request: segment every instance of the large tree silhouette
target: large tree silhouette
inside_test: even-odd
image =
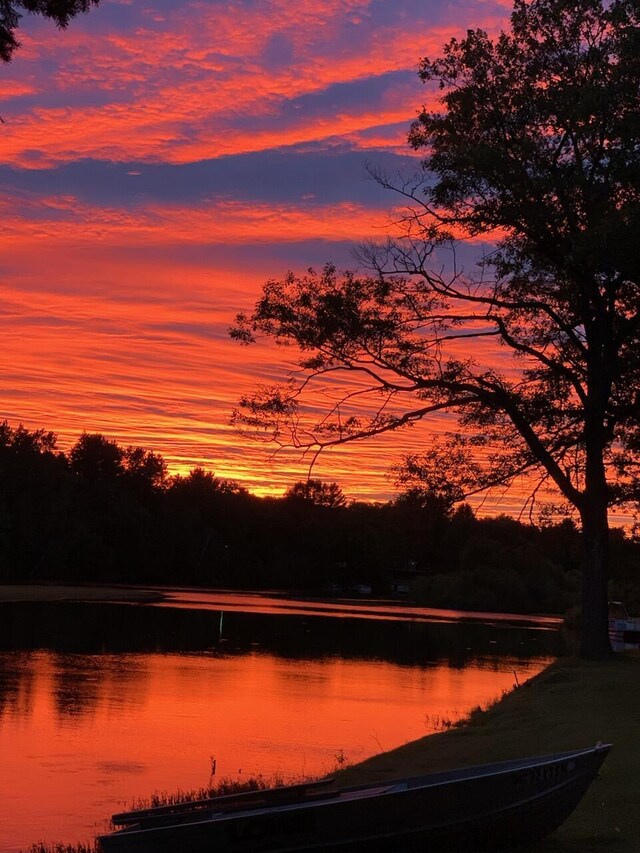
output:
[[[0,61],[10,62],[14,52],[21,44],[16,37],[15,32],[19,27],[24,13],[40,15],[53,20],[59,28],[65,29],[71,20],[80,13],[87,13],[92,6],[97,6],[101,0],[0,0]]]
[[[451,40],[438,60],[423,59],[419,74],[439,100],[421,112],[410,133],[410,144],[426,154],[419,177],[394,186],[405,198],[400,237],[360,250],[371,272],[338,274],[333,267],[268,283],[251,316],[240,316],[232,334],[248,343],[259,333],[299,346],[304,379],[277,389],[263,389],[245,400],[236,418],[246,426],[269,427],[275,440],[316,448],[367,437],[446,412],[457,415],[460,426],[439,458],[466,493],[527,474],[552,484],[580,515],[584,545],[582,653],[593,657],[609,651],[607,616],[608,506],[637,499],[639,454],[640,302],[639,258],[640,232],[640,7],[636,0],[516,0],[510,30],[491,40],[483,31],[469,31],[463,40]],[[357,380],[329,412],[305,425],[302,400],[319,378],[327,387],[340,376]],[[473,274],[442,261],[443,250],[454,239],[482,235],[492,247]],[[434,448],[426,454],[425,471],[433,470]],[[378,171],[377,179],[388,187],[394,183]]]

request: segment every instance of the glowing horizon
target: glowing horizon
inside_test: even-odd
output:
[[[279,494],[307,473],[308,461],[243,440],[228,423],[235,403],[258,384],[285,379],[288,353],[272,346],[241,348],[226,333],[237,311],[251,308],[266,280],[328,262],[353,268],[352,244],[385,233],[394,199],[369,179],[364,163],[372,161],[391,171],[415,168],[416,159],[406,143],[408,128],[420,107],[435,96],[420,84],[416,71],[421,56],[437,54],[448,40],[478,26],[494,32],[506,23],[511,4],[501,0],[464,0],[446,5],[418,0],[240,0],[234,3],[153,1],[143,7],[126,0],[103,0],[101,6],[59,33],[46,21],[25,16],[15,60],[0,70],[1,125],[0,132],[0,206],[4,223],[0,272],[4,351],[0,366],[0,419],[57,432],[61,449],[68,449],[83,431],[102,433],[124,445],[141,445],[162,454],[175,474],[199,464],[260,494]],[[402,452],[419,451],[427,434],[443,428],[440,421],[324,454],[313,475],[339,483],[350,499],[386,500],[394,493],[386,471]],[[521,499],[518,488],[485,504],[492,511],[518,511]]]

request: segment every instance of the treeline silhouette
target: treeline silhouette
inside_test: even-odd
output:
[[[478,519],[466,503],[456,507],[429,490],[412,489],[386,504],[348,503],[338,484],[315,480],[296,484],[281,498],[258,498],[236,483],[196,467],[186,476],[169,476],[162,456],[138,447],[125,448],[99,434],[84,433],[67,454],[57,449],[55,433],[12,426],[0,422],[0,583],[48,581],[188,585],[229,588],[282,589],[350,595],[370,587],[373,595],[404,594],[428,606],[520,612],[563,612],[579,602],[581,550],[578,531],[570,520],[539,527],[504,516]],[[612,546],[612,596],[638,606],[637,575],[640,544],[620,530],[614,532]]]

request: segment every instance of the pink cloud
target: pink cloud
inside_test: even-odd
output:
[[[59,431],[63,448],[73,442],[83,429],[102,431],[124,444],[141,444],[164,454],[175,472],[199,463],[262,493],[278,493],[307,474],[307,462],[294,453],[281,453],[275,462],[264,447],[241,441],[228,422],[239,395],[286,375],[288,354],[271,346],[243,349],[228,339],[226,330],[236,310],[252,306],[266,277],[282,274],[257,260],[251,269],[233,264],[246,246],[273,247],[314,242],[356,241],[384,231],[388,211],[346,202],[320,205],[309,195],[298,204],[247,203],[228,198],[194,204],[144,204],[132,209],[82,203],[71,187],[62,194],[0,196],[3,341],[1,418]],[[84,27],[83,20],[53,38],[50,26],[30,25],[15,63],[3,72],[0,163],[32,170],[89,158],[124,163],[143,161],[183,164],[230,154],[260,152],[293,145],[332,150],[342,147],[407,154],[406,128],[424,101],[435,97],[414,74],[420,56],[437,54],[452,35],[480,25],[493,31],[505,21],[510,0],[440,6],[437,27],[429,22],[433,7],[426,3],[422,17],[402,16],[402,4],[393,2],[394,15],[377,26],[377,5],[367,0],[272,0],[260,3],[180,3],[160,14],[149,5],[135,30]],[[385,468],[399,453],[420,450],[426,437],[447,427],[442,419],[374,442],[335,450],[320,459],[315,475],[339,481],[351,497],[383,498],[391,491]],[[202,259],[211,245],[231,248],[223,261]],[[322,395],[338,393],[336,386],[325,386]],[[488,347],[477,354],[494,358]]]
[[[41,106],[30,112],[13,112],[0,140],[0,160],[33,168],[86,157],[123,161],[146,159],[178,163],[350,135],[387,124],[411,120],[425,95],[416,76],[412,84],[392,85],[375,109],[366,103],[312,117],[287,115],[283,109],[290,100],[321,92],[336,84],[353,83],[397,71],[413,71],[421,54],[439,51],[451,34],[451,25],[425,29],[423,37],[415,38],[416,21],[402,18],[380,30],[372,26],[363,39],[349,42],[341,31],[350,15],[357,20],[372,14],[366,0],[291,3],[275,0],[261,8],[223,5],[195,4],[190,13],[182,6],[170,14],[165,27],[140,28],[131,34],[115,33],[88,36],[76,28],[65,34],[64,44],[49,39],[32,43],[27,54],[35,66],[44,57],[60,64],[48,82],[51,90],[63,94],[102,92],[105,104],[74,106],[72,97],[68,106]],[[282,65],[271,66],[263,54],[274,36],[283,36],[291,46],[292,57]],[[260,118],[280,116],[276,127],[261,127]],[[255,117],[255,126],[238,125],[237,118]],[[495,26],[495,17],[487,17],[485,22]]]

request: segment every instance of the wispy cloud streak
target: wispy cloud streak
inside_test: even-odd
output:
[[[141,443],[163,453],[176,471],[200,463],[262,492],[278,493],[306,473],[306,462],[284,452],[274,461],[265,449],[242,441],[228,423],[239,394],[283,377],[283,351],[273,347],[242,349],[227,338],[234,312],[255,302],[264,280],[329,260],[352,267],[351,244],[386,232],[389,209],[397,202],[368,179],[364,166],[367,158],[393,171],[415,169],[417,160],[405,144],[408,125],[424,101],[433,103],[438,94],[421,86],[415,73],[420,56],[436,54],[448,39],[478,25],[494,31],[507,19],[507,0],[465,0],[444,4],[429,0],[238,0],[152,0],[145,4],[108,1],[61,34],[36,17],[25,20],[22,48],[12,65],[0,71],[0,216],[0,318],[3,328],[3,356],[0,362],[0,417],[57,430],[64,446],[85,429],[102,431],[124,443]],[[385,466],[398,452],[419,448],[431,427],[384,438],[381,444],[345,448],[326,455],[316,473],[340,481],[350,497],[382,497],[390,493]]]

